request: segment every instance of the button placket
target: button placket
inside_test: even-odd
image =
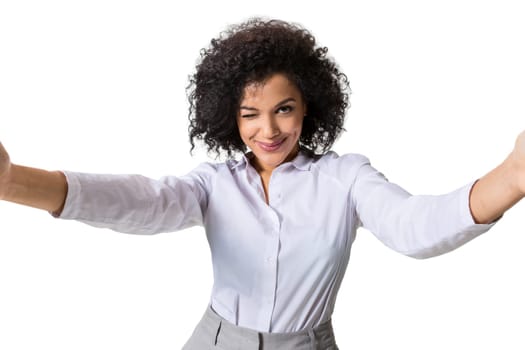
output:
[[[281,192],[278,185],[279,185],[279,176],[277,168],[272,174],[270,178],[269,189],[269,203],[272,207],[273,206],[279,201],[281,196],[280,193]]]
[[[259,320],[262,328],[271,329],[271,323],[273,315],[276,295],[277,275],[277,257],[279,245],[279,237],[278,232],[276,233],[274,225],[267,218],[268,231],[269,233],[265,240],[266,241],[264,249],[260,257],[262,277],[261,280],[262,282],[260,291],[261,305],[262,306]]]
[[[269,203],[261,207],[261,219],[265,226],[266,242],[265,248],[260,257],[262,266],[261,269],[263,274],[260,299],[263,307],[259,316],[259,320],[261,327],[270,330],[273,316],[276,294],[278,274],[277,264],[280,240],[280,231],[281,221],[276,207],[281,196],[275,171],[270,178],[269,189]],[[263,191],[262,182],[258,181],[257,185],[259,192]],[[260,197],[264,198],[264,192],[262,192]]]

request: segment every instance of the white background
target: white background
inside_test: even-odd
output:
[[[340,153],[355,152],[366,154],[387,177],[413,193],[438,194],[448,192],[488,172],[507,156],[518,133],[525,128],[524,10],[519,1],[445,1],[371,0],[349,1],[344,9],[337,2],[245,1],[25,1],[0,2],[0,138],[16,163],[49,169],[115,173],[139,173],[153,177],[184,174],[208,157],[203,150],[189,156],[185,88],[201,48],[227,26],[257,14],[302,23],[327,47],[349,77],[353,91],[345,133],[334,148]],[[207,306],[212,280],[209,250],[202,227],[153,236],[135,236],[91,228],[79,223],[52,219],[47,213],[3,202],[0,206],[0,349],[181,349]],[[333,318],[340,349],[523,349],[525,345],[524,223],[525,205],[517,204],[490,232],[448,255],[420,261],[391,252],[365,230],[359,231]]]

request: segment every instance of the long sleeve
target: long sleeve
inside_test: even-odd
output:
[[[73,219],[96,227],[107,228],[121,232],[139,234],[152,234],[179,230],[196,225],[202,225],[207,203],[207,198],[210,191],[210,185],[214,172],[214,167],[208,163],[204,163],[188,174],[181,177],[169,176],[156,180],[139,175],[112,175],[65,172],[68,184],[68,192],[64,208],[58,217],[64,219]]]
[[[473,182],[452,192],[442,195],[412,195],[397,185],[390,182],[367,162],[360,167],[352,192],[357,214],[362,226],[370,231],[387,246],[403,254],[417,258],[426,258],[446,253],[466,243],[490,229],[495,223],[485,225],[475,224],[469,209],[469,195]]]

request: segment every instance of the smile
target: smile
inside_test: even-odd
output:
[[[268,152],[272,152],[275,151],[280,148],[280,146],[284,143],[285,139],[283,139],[281,140],[270,144],[257,141],[254,142],[263,150]]]

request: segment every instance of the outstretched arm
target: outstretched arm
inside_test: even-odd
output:
[[[473,184],[471,183],[452,192],[442,195],[412,195],[397,185],[389,182],[383,175],[366,163],[360,169],[353,190],[353,194],[357,212],[363,226],[371,231],[386,245],[397,251],[410,256],[421,258],[436,256],[453,250],[485,232],[510,208],[525,196],[525,130],[517,137],[514,149],[502,163]]]
[[[216,172],[215,167],[205,163],[184,177],[167,176],[157,180],[138,175],[91,174],[58,171],[54,172],[11,164],[8,154],[0,142],[0,199],[50,211],[54,216],[66,219],[74,219],[96,227],[108,228],[121,232],[147,234],[180,230],[190,226],[203,224],[203,212],[206,206],[211,179]]]
[[[0,199],[41,209],[56,213],[60,212],[64,204],[68,188],[66,179],[63,173],[58,171],[54,172],[12,164],[8,154],[0,142]]]
[[[473,187],[470,194],[470,207],[471,213],[476,223],[490,223],[502,216],[504,212],[515,204],[525,196],[525,130],[517,138],[514,149],[504,162],[476,182]]]

